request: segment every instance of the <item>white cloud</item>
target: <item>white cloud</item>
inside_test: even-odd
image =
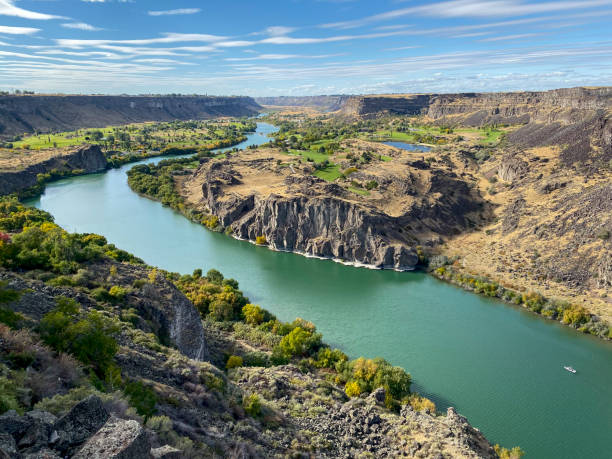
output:
[[[133,45],[140,45],[163,44],[185,42],[205,42],[212,43],[221,41],[226,39],[227,37],[205,34],[165,33],[163,37],[147,39],[119,40],[112,40],[104,39],[100,40],[80,39],[56,39],[55,42],[60,46],[77,48],[91,46],[96,46],[112,44]]]
[[[35,34],[41,30],[37,28],[21,27],[1,26],[0,24],[0,33],[12,35],[28,35]]]
[[[296,30],[296,29],[292,27],[280,26],[271,26],[265,29],[265,33],[271,36],[281,36],[286,35]]]
[[[99,31],[104,29],[102,29],[86,23],[65,23],[60,25],[65,28],[76,29],[86,31]]]
[[[196,14],[202,11],[200,8],[180,8],[182,9],[177,9],[161,11],[148,11],[149,16],[157,16],[180,15],[187,15]]]
[[[612,0],[553,1],[538,3],[527,3],[522,0],[451,0],[447,1],[399,9],[354,20],[323,24],[322,28],[338,28],[343,29],[363,26],[375,22],[397,19],[411,15],[418,15],[442,18],[473,17],[479,18],[508,16],[513,17],[589,8],[608,5],[612,5]]]
[[[0,0],[0,15],[4,15],[9,16],[18,17],[26,19],[39,20],[62,19],[67,19],[64,17],[60,16],[41,13],[23,9],[18,7],[14,5],[14,0]]]

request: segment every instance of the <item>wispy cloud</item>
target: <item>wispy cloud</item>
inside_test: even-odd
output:
[[[27,19],[38,20],[65,19],[65,17],[54,15],[36,12],[20,8],[14,5],[14,0],[0,0],[0,15],[12,16]]]
[[[529,38],[542,35],[543,34],[533,33],[527,33],[523,34],[517,34],[501,36],[486,38],[478,41],[485,42],[505,41],[512,40],[517,40],[522,39]]]
[[[250,61],[265,60],[276,60],[299,59],[323,59],[333,57],[337,57],[343,54],[335,54],[313,55],[287,54],[261,54],[256,56],[250,57],[226,58],[223,60],[230,62]]]
[[[411,15],[417,15],[444,18],[464,18],[468,17],[475,18],[498,17],[517,17],[538,14],[589,8],[608,5],[612,5],[612,0],[555,1],[536,3],[527,3],[522,0],[452,0],[448,1],[397,9],[359,19],[325,24],[320,26],[324,28],[335,28],[342,29],[358,27],[373,23],[401,18]]]
[[[40,31],[40,29],[36,28],[22,27],[0,26],[0,33],[11,35],[29,35],[34,34]]]
[[[178,9],[158,11],[148,11],[149,16],[158,16],[181,15],[187,15],[196,14],[201,12],[201,8],[182,8]]]
[[[81,30],[86,31],[99,31],[104,29],[100,28],[99,28],[89,24],[80,22],[75,22],[77,23],[65,23],[60,25],[65,28]]]

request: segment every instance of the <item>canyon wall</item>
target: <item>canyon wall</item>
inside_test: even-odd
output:
[[[84,128],[99,128],[107,126],[149,121],[165,121],[195,119],[205,119],[223,116],[251,116],[257,114],[261,107],[250,97],[168,96],[106,96],[84,95],[12,95],[0,97],[0,137],[9,137],[26,133],[67,131]]]
[[[72,173],[79,170],[83,173],[92,173],[104,171],[107,167],[107,160],[99,146],[95,145],[87,145],[53,155],[46,159],[42,159],[26,165],[22,168],[17,167],[3,168],[3,162],[0,162],[0,196],[15,193],[19,193],[38,184],[38,174],[45,174],[53,171],[56,173]]]
[[[475,93],[449,94],[389,95],[354,96],[346,99],[340,111],[346,115],[369,116],[385,112],[394,114],[423,115],[435,120],[442,120],[475,126],[494,123],[513,124],[525,124],[531,122],[544,122],[549,123],[557,121],[571,123],[581,120],[587,115],[594,115],[598,110],[612,110],[612,88],[574,88],[537,92]]]

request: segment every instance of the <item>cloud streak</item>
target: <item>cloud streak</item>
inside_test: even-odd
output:
[[[516,17],[589,8],[612,5],[612,0],[555,1],[539,3],[527,3],[521,0],[452,0],[443,2],[398,9],[354,20],[323,24],[319,27],[325,28],[348,29],[368,25],[372,23],[397,19],[412,15],[445,18],[467,18]]]
[[[158,16],[186,15],[190,15],[200,13],[202,10],[199,8],[183,8],[179,9],[168,10],[158,11],[148,11],[148,15],[157,17]]]
[[[14,5],[14,0],[0,0],[0,15],[10,16],[22,18],[27,19],[38,20],[65,19],[65,17],[55,15],[40,13],[20,8]]]

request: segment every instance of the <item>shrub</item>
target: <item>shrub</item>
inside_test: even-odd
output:
[[[132,381],[125,385],[124,392],[129,399],[131,405],[136,409],[137,413],[147,419],[156,413],[157,395],[152,389],[146,386],[141,381]]]
[[[322,368],[327,368],[339,370],[339,366],[347,362],[348,358],[346,354],[341,351],[337,349],[332,349],[328,347],[325,347],[320,349],[317,355],[317,359],[314,363],[315,367]]]
[[[243,407],[245,411],[249,416],[254,417],[258,417],[261,413],[262,409],[262,405],[259,396],[256,394],[251,394],[243,398]]]
[[[119,301],[124,300],[128,292],[125,288],[116,285],[111,287],[108,293],[114,300]]]
[[[519,446],[515,447],[510,450],[506,448],[502,447],[498,444],[493,447],[496,453],[500,459],[520,459],[525,454]]]
[[[44,342],[59,352],[68,352],[75,356],[79,361],[92,368],[98,378],[104,379],[106,373],[113,364],[113,358],[119,347],[113,335],[119,332],[119,327],[112,320],[105,317],[97,311],[92,311],[86,314],[82,314],[79,305],[74,300],[63,297],[57,297],[57,307],[44,316],[39,325],[40,333]]]
[[[416,394],[412,394],[407,398],[407,403],[416,411],[424,411],[428,410],[432,414],[436,412],[436,407],[434,402],[427,398]]]
[[[356,381],[350,381],[346,383],[345,387],[345,391],[346,395],[352,398],[352,397],[356,397],[360,395],[361,393],[361,389],[359,385]]]
[[[302,329],[304,328],[297,326],[288,335],[284,336],[279,345],[282,354],[289,358],[300,356],[307,356],[318,349],[321,345],[321,335]]]
[[[371,392],[378,387],[382,387],[395,399],[399,400],[410,394],[411,376],[399,367],[394,367],[382,358],[368,359],[362,357],[348,363],[342,371],[341,379],[357,382],[363,392]]]
[[[267,240],[265,235],[261,235],[256,237],[256,244],[259,245],[267,245]]]
[[[563,311],[562,322],[566,324],[577,326],[588,322],[589,318],[589,313],[581,306],[572,305]]]
[[[239,356],[233,355],[228,358],[226,365],[226,369],[230,369],[237,368],[243,366],[243,358]]]
[[[269,356],[264,352],[260,352],[256,351],[254,352],[250,352],[244,355],[243,361],[243,365],[249,367],[267,367],[270,365],[270,361]]]
[[[251,325],[257,325],[261,324],[264,320],[265,316],[264,310],[260,306],[251,304],[247,304],[242,308],[242,312],[245,318],[245,322]]]

